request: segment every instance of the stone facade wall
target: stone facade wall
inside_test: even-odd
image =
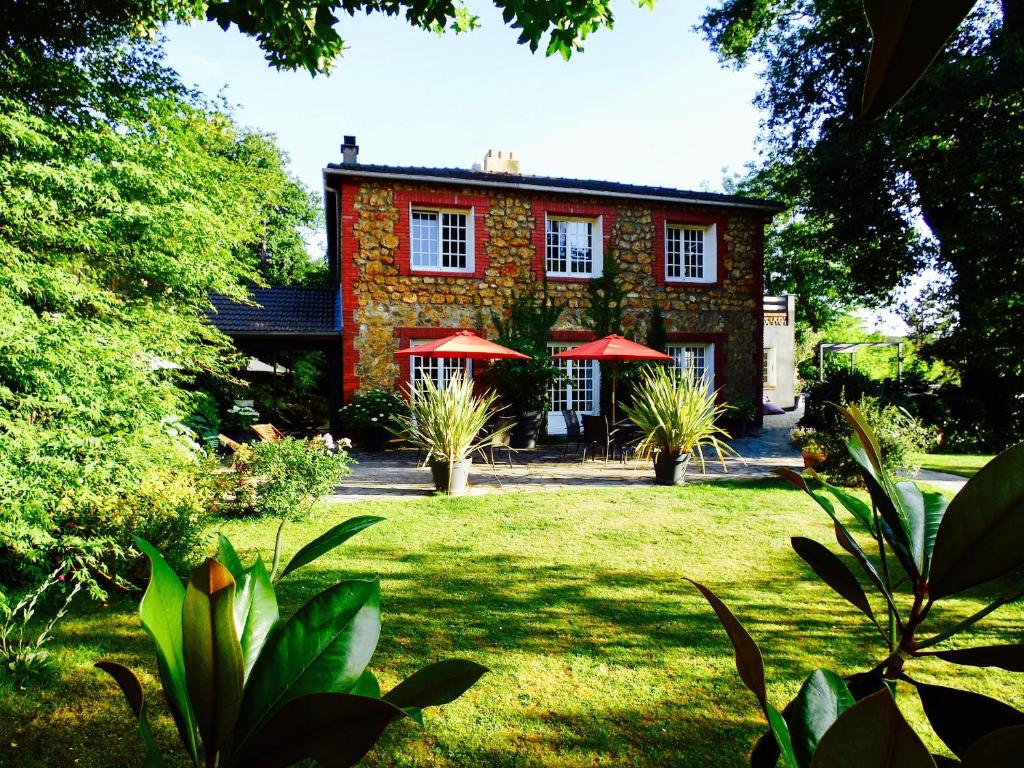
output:
[[[524,191],[491,190],[345,179],[339,196],[345,357],[345,398],[357,389],[396,386],[400,372],[394,353],[412,338],[424,338],[424,332],[410,329],[474,329],[486,335],[493,335],[490,312],[500,313],[512,294],[537,279],[543,262],[543,213],[549,206],[565,211],[613,210],[611,231],[605,226],[605,261],[614,254],[621,263],[626,335],[643,342],[653,306],[661,306],[670,340],[713,341],[716,345],[716,375],[727,399],[760,398],[763,213],[751,210],[685,206],[619,199],[542,195]],[[473,206],[476,219],[476,275],[410,274],[408,267],[408,203]],[[674,285],[658,279],[656,232],[663,226],[666,214],[673,220],[715,221],[719,231],[719,281],[705,285]],[[557,330],[585,332],[584,313],[589,301],[586,281],[549,278],[549,292],[569,305]]]

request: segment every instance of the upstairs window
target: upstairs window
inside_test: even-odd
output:
[[[665,279],[669,282],[715,282],[717,264],[715,230],[715,225],[705,226],[667,224],[665,235]]]
[[[411,212],[411,254],[410,265],[412,270],[466,272],[473,271],[473,250],[472,211],[414,208]]]
[[[714,344],[669,344],[666,351],[672,359],[672,366],[680,373],[690,372],[696,380],[704,380],[710,386],[714,386]]]
[[[601,219],[578,219],[548,216],[546,220],[546,272],[548,276],[589,278],[600,276],[602,263],[601,256]]]

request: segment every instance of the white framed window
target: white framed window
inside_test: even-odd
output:
[[[472,361],[459,358],[438,358],[415,356],[410,356],[410,390],[414,396],[419,389],[423,379],[428,378],[440,389],[447,387],[453,376],[458,372],[462,372],[466,376],[472,379]],[[411,343],[413,347],[427,342],[426,340],[416,340]]]
[[[557,216],[547,216],[545,225],[546,233],[545,266],[547,276],[588,278],[602,275],[603,260],[602,245],[602,221],[600,216],[595,219],[585,219]]]
[[[595,415],[600,413],[600,370],[598,361],[590,361],[559,359],[554,361],[564,375],[550,385],[549,394],[548,434],[565,434],[566,428],[562,410],[571,410],[582,414]],[[547,347],[552,355],[573,347],[569,344],[551,343]]]
[[[714,387],[714,343],[677,343],[668,345],[666,350],[672,359],[672,365],[679,373],[691,372],[696,380],[702,379],[707,382],[709,386]]]
[[[421,207],[410,207],[410,266],[412,270],[460,272],[473,272],[475,260],[473,222],[474,214],[472,209],[437,209]]]
[[[669,282],[715,282],[717,278],[717,242],[715,225],[702,226],[668,223],[665,230],[665,279]]]

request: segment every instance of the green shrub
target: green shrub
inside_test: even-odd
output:
[[[236,452],[233,463],[236,472],[237,488],[234,509],[237,514],[296,518],[304,514],[317,499],[331,492],[340,480],[351,474],[350,464],[353,460],[343,448],[332,450],[324,440],[316,438],[309,440],[286,437],[277,441],[252,443]]]
[[[339,409],[343,425],[348,429],[385,429],[392,418],[406,416],[409,412],[409,404],[399,393],[392,389],[375,389],[356,393],[348,404]]]
[[[934,443],[934,432],[926,427],[903,408],[893,405],[882,405],[878,399],[864,396],[856,403],[857,407],[872,424],[882,452],[885,470],[891,473],[904,472],[913,474],[920,468],[914,461],[914,455],[928,450]],[[818,432],[819,443],[827,454],[827,459],[817,468],[836,482],[846,485],[857,484],[860,474],[857,466],[847,450],[846,445],[852,434],[852,427],[834,408],[835,418],[831,419],[827,428]]]

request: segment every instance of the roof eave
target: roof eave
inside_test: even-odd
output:
[[[727,207],[761,211],[774,214],[787,210],[785,206],[775,201],[735,200],[723,199],[710,200],[701,198],[620,192],[579,187],[566,187],[497,180],[488,181],[425,173],[402,173],[361,169],[357,166],[350,168],[329,166],[323,169],[325,180],[328,175],[439,183],[452,185],[521,190],[526,191],[595,196],[608,198],[640,200],[665,203],[701,205],[711,207]]]

